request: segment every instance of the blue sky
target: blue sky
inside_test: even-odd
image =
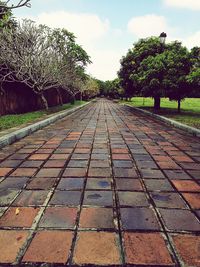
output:
[[[31,0],[32,6],[30,9],[25,7],[14,11],[14,15],[18,18],[30,18],[34,20],[38,23],[46,24],[52,27],[57,27],[66,28],[74,33],[77,37],[77,42],[82,45],[91,57],[93,63],[88,68],[88,73],[95,77],[103,80],[114,79],[120,66],[119,62],[122,56],[126,54],[127,50],[140,38],[151,36],[158,36],[162,31],[166,32],[168,36],[167,41],[177,40],[176,39],[180,40],[189,48],[197,45],[200,46],[200,0]]]

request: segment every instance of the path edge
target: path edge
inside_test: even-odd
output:
[[[65,117],[77,111],[90,104],[93,101],[89,101],[89,102],[83,104],[83,105],[63,111],[57,113],[45,119],[40,121],[24,127],[11,133],[5,135],[1,137],[0,138],[0,148],[2,148],[15,142],[33,133],[38,130],[39,130],[52,123],[56,122],[56,121]]]
[[[193,135],[193,136],[198,137],[200,138],[200,130],[197,129],[193,127],[188,126],[184,124],[168,118],[153,113],[136,107],[134,107],[129,104],[123,104],[123,105],[128,107],[134,110],[149,116],[154,118],[155,119],[165,123],[176,128],[183,130],[183,131]]]

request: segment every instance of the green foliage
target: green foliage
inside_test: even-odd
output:
[[[34,122],[40,120],[46,116],[47,115],[48,115],[61,111],[77,106],[79,106],[85,103],[85,101],[76,101],[72,104],[66,104],[62,106],[58,106],[50,108],[49,109],[48,111],[44,110],[22,114],[14,115],[9,115],[1,116],[0,119],[0,131],[4,130],[21,125],[25,125],[27,123]]]
[[[175,100],[179,102],[178,108],[180,111],[180,104],[181,100],[188,96],[197,95],[191,88],[197,88],[200,83],[199,68],[199,57],[197,57],[200,48],[195,48],[190,52],[177,41],[165,45],[160,43],[159,39],[155,37],[139,40],[121,61],[121,67],[118,73],[121,84],[125,91],[125,96],[141,95],[147,97],[153,97],[155,101],[154,107],[160,109],[160,97],[169,97],[171,100]]]
[[[175,120],[193,127],[199,128],[200,130],[200,98],[185,98],[182,102],[182,112],[180,115],[177,111],[177,102],[175,101],[171,101],[166,98],[161,98],[161,105],[162,109],[159,112],[160,115],[170,118]],[[151,110],[149,111],[154,112],[153,105],[154,105],[153,100],[152,98],[135,97],[131,99],[131,102],[122,101],[122,103],[127,103],[130,105],[144,109]]]

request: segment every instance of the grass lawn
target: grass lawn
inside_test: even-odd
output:
[[[180,115],[177,111],[177,102],[175,101],[170,101],[166,98],[162,98],[161,101],[161,109],[157,114],[167,117],[180,122],[196,128],[200,128],[200,98],[187,98],[181,102],[181,111]],[[133,106],[148,110],[152,112],[154,111],[153,108],[154,100],[151,98],[133,97],[130,102],[124,101],[120,101],[123,103],[127,103]]]
[[[62,106],[51,107],[48,111],[44,110],[40,110],[38,111],[21,114],[12,115],[8,115],[0,116],[0,131],[1,131],[14,127],[24,124],[32,122],[35,122],[44,117],[47,115],[49,115],[60,111],[79,106],[87,102],[85,101],[76,101],[75,104],[71,104],[69,103]]]

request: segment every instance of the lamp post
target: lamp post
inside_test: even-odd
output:
[[[159,37],[160,38],[160,42],[163,46],[164,45],[166,40],[167,34],[164,32],[162,32]]]

